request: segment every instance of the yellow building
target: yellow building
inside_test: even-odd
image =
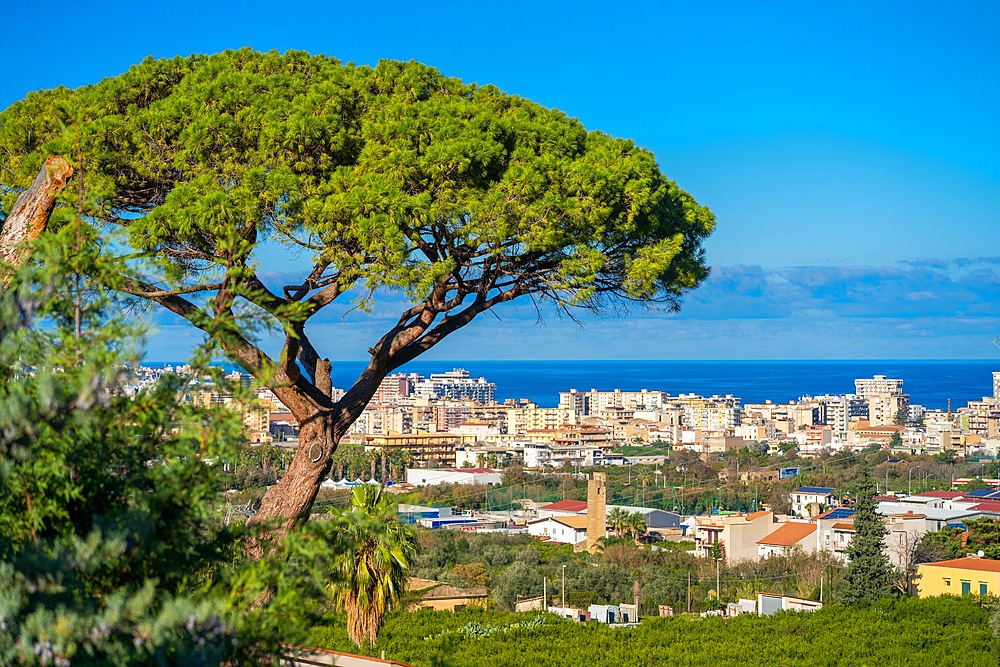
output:
[[[916,583],[917,597],[924,598],[946,594],[953,595],[1000,595],[1000,561],[977,558],[960,558],[951,560],[918,565]]]

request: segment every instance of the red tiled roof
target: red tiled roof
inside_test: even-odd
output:
[[[1000,512],[1000,501],[984,501],[971,507],[970,509],[974,510],[996,512]]]
[[[577,512],[585,511],[587,508],[587,502],[574,500],[564,500],[540,507],[540,510]]]
[[[855,531],[853,523],[845,523],[840,522],[833,524],[832,529],[838,530]]]
[[[916,494],[913,496],[920,497],[929,497],[949,499],[959,498],[966,494],[960,492],[944,491],[933,490]]]
[[[925,566],[930,566],[949,567],[968,570],[1000,573],[1000,561],[981,558],[958,558],[950,560],[923,564]]]
[[[756,519],[771,513],[768,511],[760,511],[754,512],[749,514],[745,517],[747,521],[752,521]]]
[[[792,546],[813,533],[816,529],[816,525],[812,523],[796,522],[790,522],[784,524],[764,538],[758,541],[758,544],[772,545],[777,546]]]

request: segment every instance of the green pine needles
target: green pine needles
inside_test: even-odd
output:
[[[385,517],[386,502],[375,502],[378,519],[351,512],[289,532],[268,561],[247,560],[241,541],[252,529],[224,526],[223,463],[246,455],[241,413],[220,407],[202,407],[183,399],[193,383],[225,384],[209,348],[200,352],[189,375],[168,375],[130,397],[120,391],[139,344],[136,326],[123,324],[109,292],[91,280],[77,280],[83,268],[90,275],[109,273],[94,231],[83,224],[39,239],[31,263],[20,268],[0,296],[0,664],[51,665],[206,665],[265,664],[278,659],[281,642],[301,641],[310,612],[333,608],[345,557],[395,531],[410,534]],[[383,602],[395,601],[404,584],[412,544],[393,543],[388,554],[396,559]],[[229,385],[228,390],[249,401],[248,389]]]
[[[885,537],[888,532],[883,519],[876,511],[878,503],[875,497],[875,490],[870,467],[865,464],[860,472],[854,521],[855,535],[845,551],[850,560],[845,576],[846,587],[841,594],[842,600],[848,604],[874,601],[891,594],[894,571],[884,551]]]

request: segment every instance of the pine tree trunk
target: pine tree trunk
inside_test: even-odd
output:
[[[21,245],[38,237],[45,229],[56,202],[57,197],[65,187],[69,178],[73,173],[73,168],[66,159],[60,156],[50,156],[31,186],[18,198],[6,219],[0,232],[0,260],[16,266],[22,263],[26,258],[26,251]]]
[[[259,509],[251,522],[273,526],[269,538],[278,540],[291,528],[307,519],[321,484],[332,466],[332,457],[340,438],[334,434],[335,419],[329,415],[306,420],[300,420],[301,426],[298,446],[291,464],[278,484],[268,488],[263,498]],[[255,541],[248,548],[248,555],[258,559],[265,555],[265,545]]]

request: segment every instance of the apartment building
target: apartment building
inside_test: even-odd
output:
[[[545,467],[592,467],[603,458],[603,451],[599,447],[574,444],[543,444],[533,443],[524,446],[523,452],[524,464],[528,468]]]
[[[480,403],[493,403],[495,399],[496,385],[482,377],[472,378],[466,369],[455,369],[448,372],[431,374],[429,378],[422,379],[414,384],[414,395],[435,398],[471,399]]]
[[[581,392],[571,388],[569,392],[559,392],[559,409],[572,409],[580,416],[588,416],[599,413],[606,412],[612,408],[636,410],[656,410],[664,405],[664,392],[644,390],[636,391],[622,391],[618,389],[611,391],[599,391],[593,388],[588,392]]]
[[[417,373],[408,374],[398,373],[387,376],[383,379],[369,404],[382,405],[397,405],[408,400],[413,393],[415,384],[422,379]]]
[[[863,398],[867,398],[873,395],[880,394],[902,394],[903,383],[903,379],[891,379],[884,375],[874,375],[873,378],[855,379],[856,394]]]
[[[963,430],[971,434],[990,439],[1000,437],[1000,400],[985,396],[982,401],[969,401],[967,408],[960,409],[960,419]]]
[[[903,380],[888,378],[884,375],[876,375],[871,379],[855,379],[856,394],[868,403],[868,420],[875,425],[884,425],[896,423],[897,415],[901,413],[908,413],[909,396],[903,393]]]
[[[508,407],[501,404],[491,403],[485,404],[469,399],[459,400],[443,399],[432,403],[436,422],[436,430],[440,432],[453,431],[462,424],[475,422],[486,424],[500,433],[509,433],[507,415]]]
[[[411,434],[390,433],[382,435],[366,435],[363,439],[366,452],[377,451],[383,448],[391,450],[408,450],[412,456],[412,461],[415,466],[431,468],[436,467],[456,467],[456,448],[464,444],[472,444],[476,438],[469,436],[463,436],[449,433]]]
[[[565,426],[578,424],[577,410],[570,408],[540,408],[534,405],[509,408],[503,405],[506,415],[506,432],[518,435],[524,435],[530,431],[545,429],[559,429]]]

